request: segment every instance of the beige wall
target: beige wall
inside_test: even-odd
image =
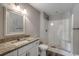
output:
[[[40,12],[35,9],[28,4],[21,4],[25,6],[23,7],[27,9],[26,24],[26,34],[29,34],[33,36],[40,36]]]
[[[40,37],[41,41],[45,44],[48,44],[48,32],[44,31],[47,29],[48,31],[48,19],[47,21],[44,17],[44,12],[41,12],[40,15]]]

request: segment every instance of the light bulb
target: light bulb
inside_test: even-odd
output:
[[[20,11],[20,6],[17,6],[17,10]]]
[[[25,14],[27,13],[26,9],[24,9],[22,13]]]
[[[55,24],[53,23],[49,24],[52,26]]]
[[[14,4],[11,4],[12,9],[15,10],[16,8]]]

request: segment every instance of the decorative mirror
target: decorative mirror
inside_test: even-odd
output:
[[[11,35],[20,34],[24,34],[25,32],[25,19],[24,15],[20,14],[22,13],[16,12],[14,11],[6,8],[5,11],[6,9],[5,14],[5,35]]]

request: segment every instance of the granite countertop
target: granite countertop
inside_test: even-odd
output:
[[[27,45],[35,41],[39,40],[39,38],[27,37],[29,38],[22,38],[18,41],[19,40],[13,40],[8,42],[2,43],[0,45],[0,56],[4,55],[10,52],[22,47],[22,46]]]

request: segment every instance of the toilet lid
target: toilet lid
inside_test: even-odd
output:
[[[41,45],[40,43],[39,48],[43,50],[47,50],[48,49],[48,45],[42,44]]]

